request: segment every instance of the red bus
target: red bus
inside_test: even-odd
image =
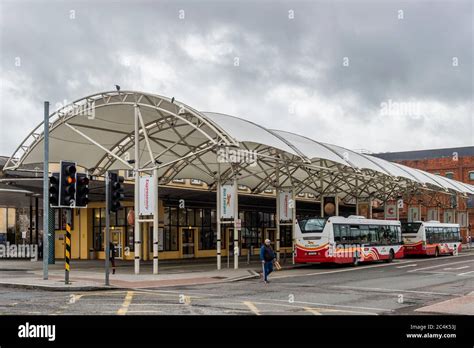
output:
[[[457,224],[441,223],[438,221],[430,221],[426,222],[422,221],[416,221],[418,222],[402,223],[402,233],[404,244],[405,255],[431,255],[436,257],[444,254],[457,255],[462,249],[460,233],[460,226]]]

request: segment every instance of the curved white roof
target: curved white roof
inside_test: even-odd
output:
[[[135,114],[140,123],[139,142],[139,168],[152,168],[158,160],[159,174],[164,182],[177,178],[196,178],[211,184],[215,182],[219,170],[223,180],[229,180],[237,174],[239,182],[257,191],[277,185],[294,187],[299,192],[309,192],[320,194],[336,191],[352,195],[356,192],[366,195],[378,195],[382,185],[389,185],[392,192],[416,188],[428,188],[443,192],[474,194],[472,186],[368,155],[363,154],[335,145],[322,143],[304,136],[280,130],[271,130],[247,120],[219,113],[198,111],[174,99],[153,94],[131,91],[113,91],[100,93],[82,98],[50,115],[50,162],[57,162],[64,159],[77,161],[79,165],[98,175],[112,169],[134,169],[129,162],[135,160],[134,145]],[[5,170],[12,170],[35,164],[41,164],[43,157],[43,126],[41,123],[20,145],[5,166]],[[218,150],[222,148],[253,150],[258,156],[257,162],[223,162],[219,159]],[[364,187],[365,191],[359,192],[359,187]]]

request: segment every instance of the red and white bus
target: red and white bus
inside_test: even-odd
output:
[[[401,233],[401,225],[399,221],[365,219],[359,216],[340,217],[336,216],[325,219],[318,217],[300,220],[296,223],[295,238],[295,263],[348,263],[356,265],[360,262],[384,260],[390,263],[393,259],[404,257]]]
[[[426,222],[422,221],[416,221],[418,222],[402,223],[402,233],[404,244],[405,255],[429,255],[438,256],[444,254],[458,255],[456,254],[462,250],[459,224],[440,223],[439,221],[430,221]]]

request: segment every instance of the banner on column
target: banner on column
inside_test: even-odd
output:
[[[323,200],[323,207],[324,217],[327,217],[334,216],[336,212],[336,199],[333,195],[333,197],[324,197]]]
[[[429,208],[427,212],[427,220],[430,221],[437,221],[438,219],[438,209],[434,208]]]
[[[458,217],[458,221],[457,223],[463,228],[468,227],[467,218],[467,212],[458,212],[457,217]]]
[[[153,176],[140,176],[139,179],[140,199],[139,204],[139,215],[153,215],[155,210],[154,184]]]
[[[386,204],[385,207],[385,219],[388,220],[396,220],[397,216],[397,205],[395,204]]]
[[[358,215],[361,216],[365,216],[363,217],[368,218],[370,217],[369,202],[358,202]]]
[[[454,211],[452,210],[446,210],[444,213],[443,218],[444,216],[443,222],[446,223],[455,223],[454,218]]]
[[[220,201],[221,211],[221,218],[224,219],[233,219],[234,217],[234,211],[236,194],[235,189],[232,185],[222,185],[221,188],[221,192],[220,196],[221,202]]]
[[[279,211],[280,221],[288,221],[292,220],[294,201],[293,203],[292,193],[288,190],[286,191],[280,191],[279,196]]]
[[[409,207],[408,212],[408,222],[412,222],[421,220],[420,215],[420,211],[419,207]]]

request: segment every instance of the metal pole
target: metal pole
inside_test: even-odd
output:
[[[33,207],[32,196],[30,196],[29,199],[29,204],[30,202],[29,209],[29,244],[34,244],[33,241]]]
[[[292,264],[295,264],[295,239],[296,219],[296,196],[294,188],[292,188],[292,196],[294,207],[293,205],[292,212]]]
[[[158,182],[159,184],[158,175],[158,169],[156,166],[153,171],[154,187],[155,210],[153,217],[153,274],[158,274],[158,263],[159,259],[158,248],[159,242],[158,238],[159,218],[159,202],[158,197],[159,199]]]
[[[109,278],[109,265],[110,249],[109,245],[110,227],[110,205],[109,207],[110,199],[110,180],[109,171],[106,171],[105,176],[105,195],[106,207],[105,211],[106,215],[106,219],[105,240],[105,285],[108,286],[110,285]]]
[[[35,197],[35,236],[36,244],[39,244],[39,198],[37,197]],[[43,256],[44,258],[44,253]]]
[[[135,160],[134,169],[135,173],[134,182],[135,185],[134,190],[135,197],[134,202],[135,224],[135,231],[134,235],[135,239],[134,248],[134,266],[135,274],[140,274],[140,233],[139,210],[139,144],[138,105],[135,105],[135,117],[134,121],[135,131],[135,147],[134,151],[135,155]]]
[[[72,256],[71,251],[71,231],[72,221],[73,209],[68,209],[67,220],[66,224],[65,253],[65,283],[66,285],[70,284],[69,280],[70,266],[70,260]]]
[[[280,198],[279,177],[279,168],[277,165],[276,172],[276,212],[275,216],[276,220],[276,251],[277,261],[280,261],[280,240],[281,236],[280,229]]]
[[[335,215],[338,216],[339,216],[339,199],[337,193],[335,196]]]
[[[239,218],[238,197],[237,176],[234,177],[233,185],[234,193],[235,204],[234,210],[235,208],[234,217],[234,269],[238,269],[239,246],[239,242],[238,238],[239,234],[238,232],[237,223]]]
[[[48,279],[48,265],[49,247],[48,243],[49,225],[49,102],[45,100],[44,105],[44,146],[43,179],[43,279],[46,280]],[[38,221],[35,222],[38,224]]]
[[[217,218],[216,216],[217,232],[217,269],[220,270],[221,268],[221,195],[220,197],[221,193],[220,170],[220,164],[218,160],[217,186],[217,190],[216,195],[217,201],[216,206],[216,210]]]
[[[324,217],[324,196],[321,195],[320,200],[320,217]]]
[[[369,197],[369,216],[371,220],[373,218],[372,203],[372,197]]]

